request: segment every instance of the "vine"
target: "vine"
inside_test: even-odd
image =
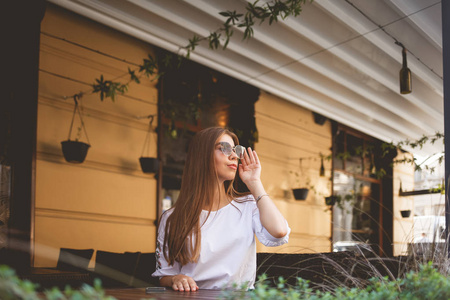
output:
[[[394,149],[402,150],[403,147],[408,146],[414,149],[422,149],[428,143],[432,145],[436,144],[438,141],[442,140],[442,144],[446,143],[445,142],[445,137],[443,133],[437,132],[433,135],[424,135],[420,138],[418,140],[412,141],[409,140],[401,141],[395,144],[393,143],[383,143],[382,146],[383,155],[385,155],[391,150],[396,150]],[[415,171],[420,171],[424,169],[430,171],[432,174],[435,170],[435,167],[431,167],[425,164],[430,158],[436,155],[439,155],[438,160],[438,164],[441,165],[445,158],[445,151],[428,156],[425,160],[424,159],[421,163],[417,163],[417,158],[413,157],[407,157],[400,159],[394,160],[394,164],[407,163],[415,166]]]
[[[247,4],[245,13],[239,13],[235,11],[223,11],[218,13],[226,19],[222,26],[205,37],[200,37],[195,35],[191,38],[186,46],[179,48],[176,54],[176,60],[179,67],[184,58],[189,59],[190,55],[202,41],[208,41],[209,48],[214,50],[220,47],[226,49],[234,32],[234,28],[244,28],[244,40],[248,40],[254,36],[253,27],[258,20],[260,25],[267,20],[270,25],[280,19],[284,20],[290,16],[298,16],[302,10],[302,5],[308,0],[274,0],[258,6],[259,0]],[[101,102],[106,98],[110,98],[114,102],[118,94],[121,95],[128,91],[128,86],[130,82],[140,83],[140,78],[145,75],[147,78],[153,77],[151,81],[155,80],[164,75],[164,72],[158,72],[160,69],[157,58],[149,54],[148,57],[144,59],[142,64],[135,70],[128,69],[129,81],[125,83],[109,80],[104,80],[103,75],[93,83],[93,93],[99,93]],[[172,54],[168,54],[159,61],[166,67],[173,63]],[[179,53],[185,52],[185,58]],[[195,118],[199,119],[196,114]]]

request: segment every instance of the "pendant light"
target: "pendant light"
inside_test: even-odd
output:
[[[404,47],[402,43],[398,42],[395,43],[401,47],[402,47],[402,67],[399,73],[400,85],[400,93],[403,94],[407,94],[411,93],[412,89],[412,85],[411,72],[407,65],[406,48]]]
[[[324,160],[324,158],[322,154],[320,152],[321,163],[320,167],[319,174],[320,177],[324,177],[325,175]]]

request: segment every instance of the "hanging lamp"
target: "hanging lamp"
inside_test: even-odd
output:
[[[401,47],[402,47],[402,67],[400,71],[399,70],[400,89],[400,93],[403,94],[408,94],[412,92],[412,83],[411,72],[409,68],[407,66],[407,62],[406,49],[403,45],[402,43],[398,42],[395,43]]]
[[[324,177],[325,175],[324,160],[324,158],[322,154],[320,154],[321,159],[321,163],[320,167],[319,174],[320,177]]]

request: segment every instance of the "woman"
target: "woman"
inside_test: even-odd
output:
[[[245,284],[249,288],[253,288],[256,274],[256,252],[255,233],[260,242],[267,246],[277,246],[287,243],[290,230],[284,218],[265,191],[260,179],[261,167],[256,152],[238,145],[238,140],[235,134],[223,128],[213,127],[200,131],[195,135],[190,144],[185,165],[180,193],[174,207],[162,215],[159,228],[156,253],[157,259],[157,270],[151,275],[160,277],[160,285],[170,287],[178,291],[195,291],[199,289],[219,289],[234,286],[240,287]],[[239,194],[234,190],[233,185],[237,169],[241,178],[251,193]],[[238,153],[242,157],[238,166]]]

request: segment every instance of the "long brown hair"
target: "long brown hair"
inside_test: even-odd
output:
[[[230,136],[236,145],[239,143],[236,135],[227,129],[219,127],[210,127],[197,133],[191,141],[189,147],[183,173],[180,193],[171,214],[168,218],[166,223],[163,250],[166,259],[171,266],[176,261],[183,265],[193,262],[197,262],[200,254],[201,244],[201,233],[200,214],[204,208],[208,208],[209,213],[213,207],[213,198],[216,192],[223,188],[219,183],[214,161],[214,151],[216,146],[216,142],[222,135],[226,134]],[[231,198],[235,198],[238,194],[233,187],[234,178],[229,184],[226,184],[227,188],[226,193]]]

